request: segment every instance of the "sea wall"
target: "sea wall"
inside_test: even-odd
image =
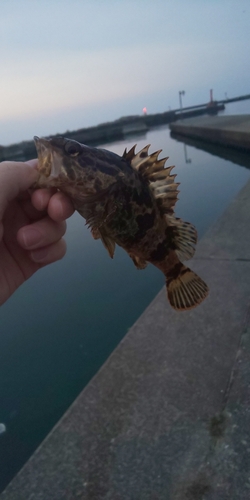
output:
[[[228,147],[234,148],[246,151],[250,151],[250,115],[233,115],[229,116],[205,116],[197,118],[192,118],[184,121],[180,121],[170,124],[171,135],[174,139],[176,135],[186,137]]]
[[[210,294],[200,306],[188,312],[177,313],[167,304],[165,288],[160,292],[131,329],[98,373],[90,382],[28,462],[0,496],[0,500],[74,500],[78,498],[89,500],[118,499],[167,500],[248,500],[250,488],[249,474],[250,466],[250,422],[249,399],[250,360],[250,180],[198,245],[196,256],[189,265],[209,284]]]

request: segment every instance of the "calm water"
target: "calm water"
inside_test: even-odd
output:
[[[0,423],[5,425],[0,427],[0,490],[4,487],[38,445],[110,354],[145,308],[164,284],[164,276],[152,266],[143,271],[137,271],[126,253],[117,247],[113,262],[101,243],[93,240],[82,219],[77,213],[69,220],[67,234],[68,254],[62,261],[42,270],[21,288],[0,310]],[[186,146],[170,138],[168,128],[160,128],[138,138],[108,145],[107,148],[119,154],[123,152],[125,146],[130,147],[137,141],[138,150],[148,143],[152,145],[150,152],[163,148],[162,155],[171,157],[167,165],[175,164],[181,189],[177,206],[177,215],[195,224],[201,237],[250,177],[250,170],[237,164],[235,156],[234,163],[190,146]],[[249,103],[228,106],[226,113],[250,112]]]

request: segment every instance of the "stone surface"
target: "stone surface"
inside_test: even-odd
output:
[[[209,284],[211,294],[201,306],[189,312],[177,313],[167,304],[164,289],[159,293],[114,352],[17,476],[0,496],[0,500],[71,500],[75,499],[98,500],[247,500],[250,496],[250,362],[250,257],[249,253],[250,233],[250,182],[249,182],[199,244],[197,254],[191,265]]]
[[[246,260],[250,260],[250,195],[249,182],[242,189],[219,219],[208,231],[205,238],[200,241],[195,254],[196,258],[225,259]]]

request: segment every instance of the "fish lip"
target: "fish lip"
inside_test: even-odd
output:
[[[38,151],[39,152],[41,151],[41,147],[49,148],[49,140],[48,140],[44,138],[39,138],[38,136],[34,136],[34,139],[33,137],[35,144],[36,148]]]
[[[50,176],[51,172],[51,160],[50,162],[51,157],[50,150],[48,146],[49,142],[37,136],[34,136],[34,140],[37,152],[38,160],[38,170],[42,176],[46,177],[47,178]]]
[[[37,152],[38,158],[38,170],[42,176],[48,179],[56,178],[60,175],[61,167],[60,160],[56,151],[52,148],[49,140],[44,138],[39,138],[38,136],[34,136],[34,140]]]

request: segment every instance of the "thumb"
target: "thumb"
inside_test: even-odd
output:
[[[0,222],[2,219],[3,215],[8,203],[19,195],[21,192],[26,190],[31,187],[38,177],[38,171],[31,166],[27,164],[22,162],[17,162],[5,161],[0,164]]]

